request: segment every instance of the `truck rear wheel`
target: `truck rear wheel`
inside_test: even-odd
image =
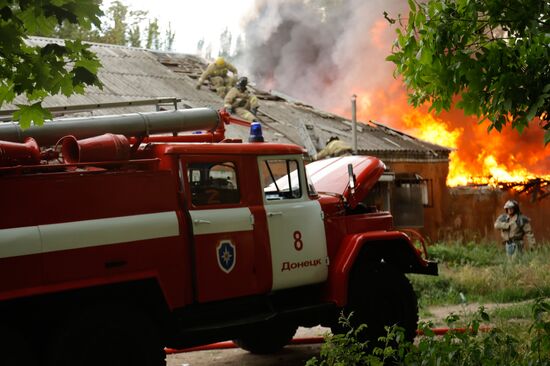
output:
[[[78,312],[67,318],[54,334],[50,347],[49,366],[55,366],[131,366],[165,366],[165,354],[155,326],[148,316],[140,311],[117,306],[110,307],[104,306]]]
[[[254,354],[267,354],[274,353],[280,350],[285,346],[289,344],[297,330],[297,326],[287,323],[272,323],[256,327],[253,331],[249,331],[247,334],[240,338],[233,340],[239,347]]]
[[[346,316],[353,312],[350,323],[356,328],[361,324],[366,324],[367,328],[362,333],[363,338],[372,344],[378,344],[378,337],[387,335],[384,326],[391,326],[395,324],[405,329],[405,338],[412,342],[416,334],[418,319],[418,310],[417,299],[411,284],[404,274],[396,270],[388,264],[383,262],[374,263],[369,262],[355,268],[350,279],[349,299],[348,306],[343,310]],[[338,324],[332,328],[333,332],[339,333],[346,331]]]

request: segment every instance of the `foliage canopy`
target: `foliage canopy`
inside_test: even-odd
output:
[[[550,141],[550,2],[537,0],[430,0],[424,1],[408,0],[410,11],[407,18],[392,19],[385,15],[390,23],[398,23],[397,36],[391,55],[386,58],[396,65],[395,75],[401,75],[408,90],[410,104],[417,106],[426,103],[430,104],[430,109],[439,112],[450,109],[454,102],[468,115],[475,115],[482,120],[490,120],[489,130],[494,128],[500,131],[507,123],[520,132],[531,123],[536,123],[545,130],[545,145]]]
[[[55,28],[46,32],[32,33],[34,35],[66,39],[81,39],[85,41],[112,44],[135,47],[144,47],[149,49],[162,50],[172,50],[175,38],[175,34],[172,29],[170,22],[163,37],[160,32],[160,25],[158,19],[148,20],[148,24],[144,24],[149,17],[148,11],[136,10],[118,0],[111,2],[109,6],[101,17],[101,28],[97,27],[88,28],[84,29],[67,21],[57,24]],[[94,0],[95,3],[101,4],[103,0]]]
[[[56,25],[65,21],[90,29],[91,25],[100,26],[99,16],[103,15],[96,0],[47,0],[38,1],[23,0],[19,1],[3,0],[0,3],[0,106],[13,101],[17,95],[25,95],[30,105],[18,105],[19,109],[13,117],[20,120],[22,127],[28,127],[32,121],[40,125],[46,118],[51,118],[50,113],[41,107],[42,101],[47,95],[61,93],[67,96],[76,93],[83,93],[85,85],[101,86],[100,82],[96,76],[100,63],[94,54],[89,51],[89,46],[77,41],[67,41],[63,44],[51,43],[44,46],[31,46],[25,43],[26,35],[53,30]]]

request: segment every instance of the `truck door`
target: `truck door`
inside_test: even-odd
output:
[[[317,200],[310,199],[301,155],[296,156],[260,157],[258,159],[270,240],[273,280],[272,289],[275,290],[317,283],[325,281],[328,275],[328,262],[325,232],[321,206]]]
[[[253,218],[249,208],[242,201],[241,185],[237,173],[239,167],[236,162],[201,158],[201,161],[187,160],[187,201],[193,228],[194,244],[196,295],[199,302],[213,301],[257,293],[254,266]]]

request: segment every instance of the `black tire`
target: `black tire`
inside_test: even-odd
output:
[[[405,329],[405,339],[412,342],[416,334],[418,319],[418,310],[417,299],[411,284],[405,275],[384,262],[374,263],[369,261],[363,265],[357,266],[351,273],[348,303],[343,312],[347,317],[352,311],[351,324],[354,328],[366,323],[367,327],[362,333],[362,340],[369,341],[369,345],[379,345],[378,338],[387,334],[384,327],[396,324]],[[338,324],[332,327],[333,333],[341,333],[347,331]]]
[[[283,322],[279,323],[274,322],[257,327],[240,338],[232,340],[233,342],[243,349],[254,354],[269,354],[277,352],[290,343],[297,329],[298,326]]]
[[[155,325],[148,316],[139,310],[129,309],[119,306],[106,307],[102,306],[84,310],[69,316],[57,330],[52,338],[48,360],[48,366],[162,366],[166,365],[164,349],[161,343]]]

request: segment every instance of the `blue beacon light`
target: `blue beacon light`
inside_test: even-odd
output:
[[[251,142],[264,142],[264,138],[263,137],[261,123],[256,121],[251,123],[250,128],[250,133],[248,141]]]

